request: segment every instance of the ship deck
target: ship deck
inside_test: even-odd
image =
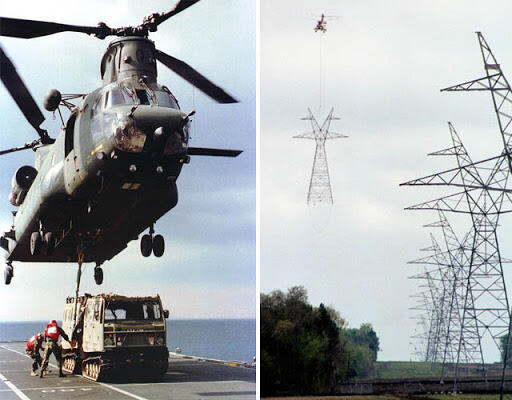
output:
[[[31,360],[24,352],[25,342],[13,342],[11,343],[0,343],[0,398],[7,400],[50,399],[54,400],[79,398],[80,399],[107,399],[111,400],[124,399],[150,400],[155,399],[206,399],[210,400],[221,399],[256,399],[256,372],[254,368],[249,368],[232,363],[222,363],[170,354],[169,368],[163,380],[159,382],[93,382],[79,375],[68,375],[63,378],[59,378],[53,355],[50,359],[50,373],[42,379],[30,376]]]

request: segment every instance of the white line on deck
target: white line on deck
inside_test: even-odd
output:
[[[118,388],[104,383],[87,380],[88,381],[105,387],[109,389],[113,390],[130,397],[139,400],[147,400],[147,399],[128,392]],[[29,357],[29,356],[21,352],[14,350],[2,345],[1,347],[5,349],[21,355],[25,357]],[[13,385],[14,388],[20,392],[18,393],[22,395],[19,397],[25,400],[31,400],[27,397]],[[52,364],[49,364],[55,368],[57,368],[57,366],[56,366]],[[83,379],[87,379],[82,376],[78,375],[79,376]],[[9,381],[5,382],[8,386]],[[0,374],[2,377],[3,375]],[[20,397],[23,396],[25,397]]]
[[[23,391],[31,391],[48,390],[52,390],[59,391],[71,389],[78,390],[76,389],[85,390],[93,390],[93,389],[87,386],[63,386],[55,387],[51,386],[53,387],[42,387],[24,388]],[[5,392],[11,390],[5,389],[0,389],[0,392]]]
[[[29,397],[28,397],[24,394],[11,382],[3,375],[0,372],[0,380],[12,390],[20,399],[25,400],[30,400]]]

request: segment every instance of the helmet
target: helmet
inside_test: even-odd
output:
[[[51,320],[51,324],[56,324],[57,323],[56,320]]]

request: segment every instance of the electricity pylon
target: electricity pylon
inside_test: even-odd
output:
[[[340,119],[333,116],[334,109],[333,107],[320,128],[320,126],[309,108],[308,109],[308,116],[301,119],[304,120],[309,120],[313,131],[298,135],[292,137],[295,138],[301,138],[315,140],[316,146],[314,159],[307,198],[307,205],[313,205],[323,203],[333,204],[333,200],[328,169],[327,159],[325,147],[325,142],[329,139],[346,138],[347,136],[329,131],[331,121]]]
[[[510,85],[503,72],[490,47],[481,33],[477,32],[478,39],[484,66],[485,74],[483,78],[477,79],[443,89],[442,91],[490,91],[503,143],[503,150],[502,155],[508,165],[508,169],[512,174],[512,91]],[[512,315],[509,309],[509,321],[508,332],[505,342],[505,349],[502,355],[503,360],[503,369],[501,383],[500,399],[504,399],[505,373],[508,366],[508,360],[511,356],[509,353],[512,328]],[[497,189],[507,190],[504,186]]]
[[[456,361],[459,353],[458,348],[461,331],[466,284],[468,249],[471,242],[471,232],[460,242],[443,212],[438,210],[439,220],[424,226],[430,228],[442,228],[445,250],[443,251],[431,233],[431,238],[433,245],[427,249],[434,253],[408,263],[424,265],[424,273],[413,276],[411,278],[427,280],[430,294],[430,301],[432,306],[427,309],[428,316],[423,317],[433,322],[424,335],[428,337],[427,348],[423,353],[431,357],[424,360],[433,363],[442,363],[441,382],[444,379],[448,365],[453,365]],[[479,353],[475,355],[473,350],[475,346],[469,340],[461,346],[460,363],[479,362]],[[466,334],[468,340],[470,335]],[[431,328],[435,325],[435,330]]]
[[[431,154],[434,155],[451,155],[456,157],[458,164],[457,168],[414,180],[402,185],[443,185],[463,187],[463,191],[458,193],[413,206],[407,209],[424,209],[446,211],[469,214],[472,222],[471,244],[468,249],[465,266],[467,270],[464,301],[462,311],[462,322],[459,340],[455,381],[456,382],[464,349],[472,361],[481,363],[484,377],[486,373],[482,348],[482,342],[485,337],[491,338],[499,349],[501,337],[507,333],[510,321],[510,310],[503,272],[502,264],[509,261],[501,257],[497,236],[497,229],[500,215],[506,212],[511,212],[512,199],[511,194],[506,188],[509,175],[509,171],[506,154],[474,164],[451,123],[449,124],[453,147]],[[484,178],[479,172],[484,172],[489,175]]]

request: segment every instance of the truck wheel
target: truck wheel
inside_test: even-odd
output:
[[[94,278],[97,285],[101,285],[103,281],[103,271],[101,267],[95,267],[94,272]]]
[[[149,257],[152,251],[153,246],[153,242],[152,237],[148,234],[144,234],[141,239],[140,246],[141,252],[144,257]]]
[[[164,254],[165,248],[165,244],[164,239],[162,235],[156,235],[153,239],[153,253],[156,257],[160,257]]]
[[[50,256],[53,254],[55,248],[56,242],[54,234],[51,232],[46,232],[44,236],[44,243],[47,255]]]
[[[13,267],[9,265],[8,264],[5,268],[4,273],[4,281],[6,285],[9,285],[13,276]]]
[[[31,255],[35,256],[39,255],[41,249],[42,241],[40,232],[34,232],[31,234],[30,243],[30,251]]]

